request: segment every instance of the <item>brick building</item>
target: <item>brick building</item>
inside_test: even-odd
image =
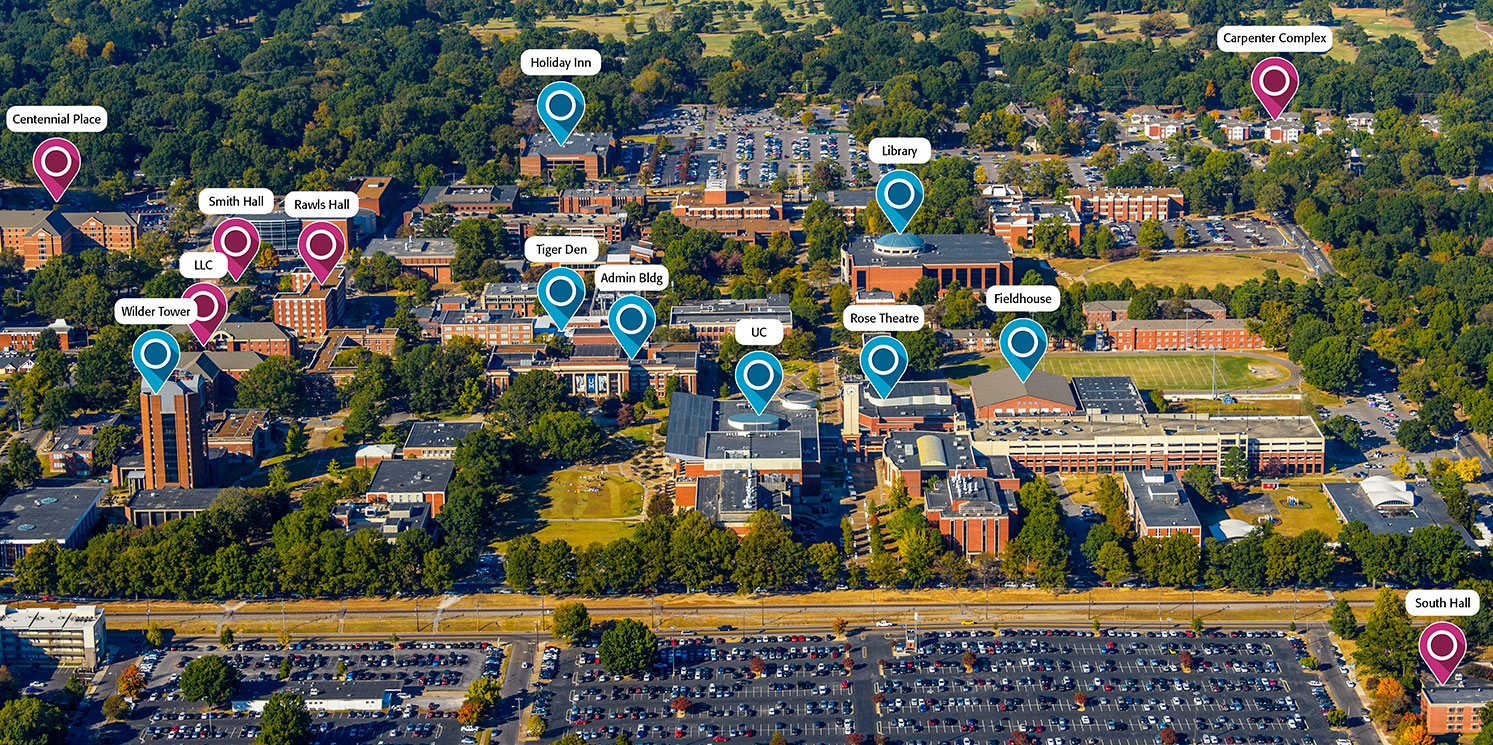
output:
[[[1262,349],[1267,347],[1259,335],[1250,331],[1246,320],[1208,318],[1199,320],[1147,320],[1143,321],[1123,320],[1107,324],[1099,331],[1107,337],[1110,348],[1120,351],[1160,351],[1194,349],[1211,350]]]
[[[340,320],[346,297],[346,270],[339,265],[322,285],[309,270],[291,273],[292,287],[290,292],[277,293],[273,299],[273,316],[276,324],[293,330],[298,338],[320,338]]]
[[[1012,535],[1014,515],[1019,511],[1016,491],[1020,486],[1008,459],[991,458],[988,470],[991,475],[971,476],[955,475],[925,491],[925,514],[931,524],[951,540],[968,556],[983,554],[1001,555]]]
[[[538,283],[508,282],[490,283],[485,286],[481,297],[483,309],[492,310],[511,310],[522,315],[533,315],[543,312],[538,300]]]
[[[451,310],[438,313],[432,320],[441,341],[448,342],[458,336],[468,336],[489,345],[526,344],[534,339],[535,318],[520,315],[513,310]]]
[[[1120,480],[1138,536],[1165,538],[1178,533],[1190,534],[1201,544],[1203,532],[1203,525],[1189,497],[1187,486],[1181,480],[1181,471],[1147,470],[1125,472]]]
[[[145,455],[145,489],[176,487],[190,489],[207,485],[209,481],[206,441],[204,429],[205,417],[201,377],[188,373],[176,372],[162,387],[159,394],[152,393],[148,385],[141,383],[140,404],[143,443]]]
[[[227,409],[223,411],[208,414],[206,418],[207,444],[209,448],[223,448],[228,455],[248,460],[256,460],[269,449],[270,435],[267,423],[268,411],[264,409]]]
[[[403,271],[413,275],[423,276],[436,283],[448,283],[452,281],[451,268],[456,252],[455,242],[448,238],[423,238],[410,237],[403,239],[373,239],[361,255],[366,260],[377,254],[385,254],[395,259]]]
[[[1089,329],[1119,321],[1128,320],[1129,299],[1092,301],[1084,303],[1082,309]],[[1191,299],[1186,301],[1193,317],[1202,318],[1223,319],[1227,317],[1227,308],[1220,303],[1209,299]]]
[[[627,213],[618,212],[609,214],[579,213],[540,213],[504,216],[503,221],[506,240],[511,249],[520,250],[527,239],[537,235],[556,235],[594,238],[603,244],[619,242],[627,235]]]
[[[608,133],[573,133],[563,145],[559,143],[546,131],[525,136],[520,140],[519,174],[527,176],[537,176],[547,179],[553,168],[560,165],[573,165],[589,180],[597,180],[610,175],[614,167],[620,164],[620,148],[615,135]]]
[[[1140,221],[1151,218],[1168,219],[1181,216],[1185,208],[1185,201],[1182,191],[1172,189],[1125,188],[1072,189],[1068,194],[1070,205],[1084,219],[1104,219],[1120,221]]]
[[[1078,245],[1082,237],[1082,221],[1071,205],[1030,202],[1023,202],[1015,205],[992,203],[989,209],[989,228],[991,233],[1004,239],[1008,245],[1032,246],[1034,242],[1033,233],[1038,223],[1048,219],[1061,220],[1072,243]]]
[[[1094,415],[1032,421],[1026,434],[1016,439],[987,422],[973,433],[976,449],[987,456],[1008,456],[1016,466],[1038,473],[1089,474],[1151,469],[1181,471],[1194,464],[1218,467],[1228,449],[1241,448],[1255,473],[1270,463],[1284,476],[1325,473],[1325,438],[1311,417],[1256,416],[1146,415]]]
[[[923,236],[890,233],[878,236],[859,235],[841,250],[841,281],[849,285],[852,291],[884,290],[899,296],[911,291],[919,279],[925,276],[933,278],[941,291],[956,282],[965,287],[986,287],[992,285],[1009,285],[1014,283],[1014,259],[1009,246],[1002,237],[990,235],[933,235]]]
[[[86,345],[87,335],[82,329],[68,324],[65,319],[58,319],[45,326],[13,326],[0,329],[0,351],[33,351],[38,336],[49,328],[57,334],[60,350],[67,351]]]
[[[668,323],[670,327],[687,330],[707,348],[715,349],[725,335],[734,332],[735,326],[739,321],[747,319],[768,319],[780,321],[786,329],[792,327],[793,320],[788,296],[784,294],[772,294],[765,298],[740,300],[728,299],[706,301],[698,304],[672,306]]]
[[[976,418],[982,422],[1013,417],[1065,415],[1078,411],[1077,402],[1068,378],[1040,370],[1033,371],[1024,383],[1010,368],[1001,368],[972,377],[969,384]]]
[[[986,466],[978,460],[969,435],[960,433],[929,431],[892,431],[885,438],[882,457],[877,462],[878,479],[883,483],[891,484],[902,480],[912,500],[924,497],[925,487],[933,479],[945,481],[956,476],[973,478],[986,476]]]
[[[39,269],[50,257],[79,252],[92,247],[99,247],[114,251],[129,252],[134,250],[139,236],[138,222],[126,212],[108,212],[68,213],[52,210],[0,210],[0,249],[9,250],[21,257],[26,270]]]
[[[376,217],[381,219],[391,214],[400,206],[400,192],[397,181],[391,177],[383,176],[369,176],[367,177],[355,177],[347,181],[344,188],[358,195],[358,208],[371,211]]]
[[[564,213],[584,213],[605,214],[624,211],[624,205],[629,204],[643,205],[646,201],[646,190],[640,187],[615,186],[603,189],[568,189],[560,192],[556,211]]]
[[[402,457],[407,460],[418,459],[449,459],[454,457],[459,442],[465,437],[482,429],[482,422],[475,422],[418,421],[413,423],[402,449]]]
[[[444,205],[455,218],[482,217],[511,213],[515,211],[519,195],[519,188],[515,185],[482,185],[455,184],[446,186],[433,186],[426,190],[416,207],[404,215],[404,222],[408,224],[418,219],[422,220],[434,212],[437,204]]]
[[[772,509],[791,521],[795,506],[807,496],[819,494],[821,467],[818,412],[811,394],[787,393],[772,400],[761,416],[754,413],[744,399],[716,400],[707,396],[675,392],[670,407],[670,424],[663,452],[674,464],[675,501],[678,510],[697,510],[737,532],[745,530],[745,521],[755,509]]]
[[[1470,685],[1466,687],[1432,687],[1427,685],[1422,687],[1420,694],[1421,713],[1425,721],[1428,734],[1435,736],[1450,734],[1461,735],[1480,732],[1483,726],[1479,716],[1479,708],[1493,701],[1493,688],[1480,685]]]
[[[454,473],[454,463],[448,459],[433,459],[399,460],[380,460],[366,495],[371,501],[401,504],[423,502],[429,504],[432,515],[439,515],[443,507],[449,483]]]
[[[961,428],[964,420],[949,384],[945,381],[901,381],[887,398],[881,398],[869,384],[851,381],[841,386],[842,437],[848,446],[862,452],[875,453],[881,451],[881,443],[888,433],[896,431],[951,431]]]

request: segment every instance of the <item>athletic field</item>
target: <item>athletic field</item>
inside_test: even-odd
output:
[[[1214,357],[1206,355],[1127,354],[1088,353],[1071,355],[1048,355],[1037,369],[1066,376],[1130,376],[1140,389],[1187,390],[1208,390],[1215,385]],[[1282,381],[1287,377],[1287,370],[1278,364],[1249,357],[1220,354],[1216,358],[1216,385],[1219,390],[1260,387]],[[956,363],[944,367],[941,371],[942,376],[960,385],[967,385],[970,377],[989,370],[1007,367],[1007,363],[999,354],[971,360],[965,355],[955,356]]]

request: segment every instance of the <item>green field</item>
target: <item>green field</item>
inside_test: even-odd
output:
[[[1302,269],[1299,254],[1281,252],[1277,253],[1247,255],[1215,254],[1185,254],[1161,256],[1152,260],[1130,259],[1089,269],[1082,277],[1089,282],[1112,282],[1117,284],[1129,277],[1138,287],[1153,283],[1159,286],[1187,284],[1198,286],[1211,286],[1222,283],[1234,286],[1249,279],[1261,277],[1266,270],[1273,269],[1283,277],[1301,279],[1307,276]]]
[[[628,14],[633,15],[635,30],[639,35],[648,33],[648,20],[657,16],[659,29],[666,30],[671,26],[665,16],[667,3],[663,0],[635,0],[613,13],[562,18],[546,18],[539,21],[538,26],[566,30],[585,30],[603,37],[609,36],[619,39],[627,39],[625,24]],[[713,17],[717,31],[700,34],[707,55],[725,55],[729,53],[731,41],[738,33],[761,30],[750,12],[734,11],[737,29],[729,32],[723,28],[724,17],[718,9]],[[807,3],[796,1],[791,9],[786,0],[774,3],[791,27],[810,23],[825,16],[816,2],[814,12],[806,12]],[[491,36],[511,37],[518,33],[517,24],[510,19],[496,19],[485,24],[469,27],[473,34],[484,39]]]
[[[619,476],[584,470],[568,470],[529,476],[520,480],[514,491],[514,498],[502,505],[498,540],[502,541],[531,532],[541,540],[564,538],[578,547],[594,541],[609,541],[631,530],[633,524],[625,521],[642,514],[642,485]]]
[[[1298,535],[1310,529],[1318,529],[1334,540],[1342,527],[1329,501],[1321,489],[1287,487],[1269,492],[1268,496],[1275,502],[1279,512],[1280,522],[1275,529],[1286,537]],[[1253,522],[1253,518],[1238,509],[1230,510],[1230,516]],[[1293,496],[1298,500],[1298,506],[1288,506],[1287,499]]]
[[[1212,356],[1206,355],[1128,354],[1089,353],[1074,355],[1049,355],[1039,364],[1039,369],[1066,376],[1131,376],[1139,389],[1188,390],[1206,390],[1213,386]],[[1217,358],[1217,386],[1219,391],[1268,385],[1286,379],[1287,371],[1277,364],[1258,359],[1234,355],[1220,354]],[[968,378],[983,372],[1008,366],[1002,357],[997,355],[973,359],[962,359],[940,370],[941,375],[957,384],[968,385]],[[1251,371],[1251,366],[1266,374],[1258,375]]]

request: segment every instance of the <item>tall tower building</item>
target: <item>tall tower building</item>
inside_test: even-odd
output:
[[[201,389],[203,380],[200,376],[178,371],[163,386],[159,394],[153,394],[142,380],[140,405],[145,459],[145,489],[158,489],[167,487],[196,488],[208,486],[209,478],[202,394]]]

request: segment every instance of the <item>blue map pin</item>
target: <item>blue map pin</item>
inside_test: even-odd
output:
[[[132,353],[133,362],[142,378],[150,387],[153,394],[158,394],[176,368],[181,355],[179,344],[173,336],[165,331],[157,329],[152,329],[140,334],[134,342]]]
[[[540,280],[538,289],[539,301],[545,310],[562,330],[566,327],[584,302],[585,296],[585,286],[582,277],[575,271],[567,267],[555,267],[548,270]]]
[[[886,399],[904,375],[908,366],[908,353],[903,343],[891,336],[879,336],[873,338],[863,346],[860,356],[861,369],[867,377],[880,398]]]
[[[762,350],[755,350],[742,357],[736,366],[735,373],[737,385],[755,412],[760,415],[778,391],[784,381],[784,373],[781,363],[771,354]]]
[[[656,325],[656,315],[654,307],[639,296],[629,295],[620,298],[612,305],[608,315],[608,324],[613,334],[631,360],[635,357],[649,338]]]
[[[556,141],[561,145],[565,144],[582,119],[585,109],[584,95],[578,87],[566,81],[557,81],[546,86],[539,95],[537,105],[539,116]]]
[[[878,204],[898,234],[904,233],[908,225],[915,216],[924,200],[924,189],[919,177],[907,170],[898,169],[890,172],[881,177],[876,187],[876,196]]]
[[[1002,355],[1016,374],[1024,384],[1045,355],[1048,345],[1048,338],[1044,328],[1036,321],[1026,318],[1019,318],[1006,324],[1000,335],[1000,344]]]

